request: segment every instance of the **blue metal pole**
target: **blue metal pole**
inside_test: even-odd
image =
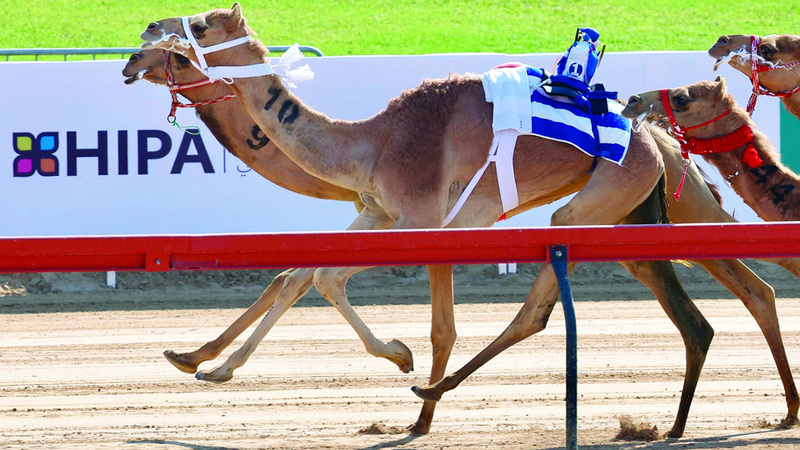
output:
[[[550,245],[550,252],[551,263],[557,278],[566,324],[566,449],[573,450],[578,449],[577,442],[577,336],[575,311],[568,276],[568,262],[567,249],[565,245]]]

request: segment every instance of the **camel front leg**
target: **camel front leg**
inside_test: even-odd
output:
[[[232,324],[217,338],[205,344],[196,350],[184,353],[177,353],[171,350],[165,350],[164,355],[171,364],[183,372],[193,374],[197,371],[198,366],[203,362],[215,359],[219,354],[245,330],[269,310],[284,287],[286,280],[294,269],[290,269],[277,275],[271,283],[254,303]]]
[[[441,399],[444,393],[455,388],[470,375],[490,360],[506,349],[528,337],[544,329],[559,295],[556,277],[551,265],[547,264],[542,267],[534,282],[530,292],[522,308],[506,329],[491,343],[462,367],[439,381],[425,388],[415,386],[411,389],[417,396],[428,402],[435,402]],[[570,273],[576,264],[569,264]]]
[[[456,332],[454,315],[453,270],[453,265],[441,266],[428,266],[428,272],[430,281],[432,322],[431,331],[431,341],[433,353],[433,361],[429,384],[433,384],[442,379],[457,336]],[[436,404],[434,401],[425,401],[417,421],[408,430],[413,434],[427,434],[430,430]]]
[[[224,363],[211,371],[196,373],[196,379],[213,382],[224,382],[232,379],[234,370],[242,366],[282,315],[302,297],[309,291],[312,286],[314,268],[305,268],[292,271],[285,280],[274,303],[266,314],[264,318],[241,348],[232,353]]]
[[[374,356],[386,358],[397,365],[403,373],[407,373],[413,370],[413,359],[412,354],[408,347],[396,338],[386,343],[377,338],[366,325],[351,306],[345,292],[346,281],[353,275],[369,267],[349,267],[347,268],[319,268],[314,273],[314,284],[320,294],[334,306],[351,326],[365,345],[367,352]]]
[[[788,411],[783,423],[787,425],[798,425],[798,409],[800,405],[800,398],[792,376],[781,334],[775,302],[775,294],[772,288],[742,263],[738,260],[698,260],[697,263],[701,265],[716,279],[739,298],[744,304],[756,321],[767,341],[777,367],[784,388]],[[794,263],[796,259],[784,259],[778,261]]]

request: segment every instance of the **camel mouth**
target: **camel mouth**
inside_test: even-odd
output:
[[[143,78],[146,73],[147,73],[148,69],[144,69],[125,79],[124,82],[127,85],[133,84],[135,82]]]
[[[642,124],[646,122],[648,117],[652,114],[653,109],[653,105],[650,103],[649,107],[645,107],[641,109],[642,110],[637,112],[638,108],[631,108],[630,105],[623,110],[621,114],[625,117],[631,120],[631,127],[633,131],[637,132],[641,129]]]
[[[635,132],[639,132],[642,125],[646,120],[651,111],[644,111],[640,113],[640,114],[630,120],[632,120],[632,128]]]
[[[737,58],[740,64],[745,62],[749,60],[751,56],[748,50],[744,47],[743,47],[735,51],[729,51],[726,53],[718,56],[711,54],[711,50],[709,50],[709,55],[717,58],[713,67],[713,71],[717,71],[720,65],[726,64]]]
[[[145,41],[139,47],[143,49],[151,49],[155,48],[183,54],[191,49],[191,42],[176,33],[170,33],[159,36],[153,34],[147,31],[146,31],[141,34],[141,38]]]

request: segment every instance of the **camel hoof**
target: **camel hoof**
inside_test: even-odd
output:
[[[411,435],[419,436],[428,434],[430,430],[430,424],[421,424],[418,422],[410,425],[406,428]]]
[[[789,414],[779,423],[778,428],[781,429],[788,429],[792,428],[800,423],[796,414]]]
[[[420,398],[427,401],[438,402],[441,398],[441,394],[434,394],[433,389],[429,388],[421,388],[418,386],[414,386],[410,389]]]
[[[667,438],[675,438],[673,439],[681,438],[683,435],[683,430],[677,431],[675,429],[671,429],[669,432],[665,433],[664,437]]]
[[[397,365],[403,373],[408,373],[414,370],[413,363],[413,357],[412,353],[408,347],[400,341],[395,338],[386,344],[388,349],[393,353],[393,355],[386,357]]]
[[[197,372],[195,376],[198,380],[210,382],[220,384],[229,381],[233,378],[233,371],[229,370],[225,371],[223,375],[215,374],[216,370],[209,372]]]
[[[163,353],[166,359],[175,367],[179,370],[185,373],[194,374],[197,370],[197,365],[192,363],[188,362],[183,354],[179,354],[174,352],[170,350],[168,350]]]

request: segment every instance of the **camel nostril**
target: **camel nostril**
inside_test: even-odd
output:
[[[718,39],[717,44],[722,45],[726,45],[730,40],[728,36],[722,36]]]
[[[155,22],[151,22],[147,27],[148,32],[149,31],[152,31],[160,27],[160,25],[159,24]]]
[[[628,106],[634,105],[640,101],[640,97],[638,95],[634,95],[630,97],[628,101]]]

